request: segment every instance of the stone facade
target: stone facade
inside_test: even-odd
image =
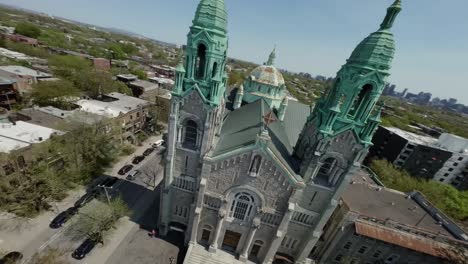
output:
[[[367,153],[371,138],[379,122],[380,109],[374,108],[383,88],[392,56],[392,35],[388,31],[400,8],[398,0],[390,9],[381,29],[360,44],[350,60],[338,74],[342,82],[338,82],[332,92],[320,100],[303,128],[296,146],[290,143],[283,123],[284,111],[288,104],[284,99],[284,80],[276,75],[270,78],[274,55],[270,55],[267,65],[256,69],[255,75],[266,79],[279,90],[274,105],[263,96],[241,107],[242,96],[236,96],[235,111],[227,112],[225,101],[226,74],[224,70],[227,51],[226,11],[222,0],[201,0],[188,39],[185,67],[180,64],[176,70],[176,84],[174,88],[170,116],[164,185],[162,189],[159,225],[162,235],[172,231],[184,232],[187,243],[205,245],[212,253],[221,250],[231,252],[241,261],[251,260],[257,263],[281,263],[285,261],[308,264],[312,252],[337,204],[340,197]],[[373,56],[373,44],[390,51],[381,56]],[[247,80],[244,86],[248,94],[252,88]],[[278,118],[273,112],[274,107],[280,112]]]

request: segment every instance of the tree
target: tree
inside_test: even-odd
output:
[[[116,43],[113,43],[109,45],[108,48],[113,55],[112,54],[112,59],[122,60],[127,58],[127,56],[125,52],[120,45]]]
[[[468,221],[468,191],[460,191],[449,185],[439,183],[437,181],[421,179],[416,177],[412,177],[408,172],[395,168],[392,164],[385,160],[373,160],[370,166],[375,173],[376,173],[386,186],[406,193],[416,190],[421,192],[429,201],[442,211],[451,217],[459,221]]]
[[[64,264],[68,263],[64,260],[64,257],[66,253],[64,250],[62,250],[55,248],[47,247],[43,252],[39,253],[35,253],[29,263],[34,264]]]
[[[6,41],[4,36],[2,35],[0,35],[0,47],[6,47]]]
[[[80,91],[69,81],[65,80],[59,80],[57,81],[40,82],[34,85],[32,90],[31,97],[34,103],[40,106],[48,106],[50,105],[58,107],[66,107],[68,104],[68,99],[71,97],[75,97],[80,95]]]
[[[130,95],[132,94],[131,90],[123,83],[119,81],[114,81],[111,74],[107,72],[92,70],[87,71],[81,71],[79,75],[75,76],[75,84],[81,91],[86,92],[89,96],[93,97],[97,97],[98,95],[111,93],[112,92],[117,92],[125,94]]]
[[[84,71],[91,71],[91,63],[85,59],[80,57],[66,55],[68,56],[54,56],[49,59],[49,64],[52,69],[54,74],[67,79],[73,81],[77,78],[79,78],[80,73]]]
[[[147,187],[149,187],[153,188],[157,186],[157,182],[156,182],[163,169],[162,164],[162,160],[160,160],[159,163],[152,166],[145,166],[142,170],[141,176],[141,180],[145,183]]]
[[[38,38],[41,34],[41,30],[37,27],[34,25],[30,23],[20,23],[16,26],[15,31],[15,33],[21,35],[33,38]]]
[[[124,216],[130,214],[130,210],[123,200],[120,198],[115,198],[110,201],[110,203],[104,202],[97,200],[88,204],[81,209],[76,219],[72,224],[70,231],[73,236],[78,237],[86,237],[103,243],[103,239],[106,233],[107,232],[116,226],[117,221]]]
[[[228,85],[232,86],[233,85],[239,85],[244,81],[245,77],[245,73],[240,71],[233,71],[229,74]]]

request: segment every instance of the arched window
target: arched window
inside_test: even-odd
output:
[[[318,174],[315,178],[315,183],[323,185],[329,185],[331,182],[331,174],[334,170],[337,164],[337,160],[334,158],[327,158],[323,163],[319,170]]]
[[[192,120],[188,120],[186,123],[185,128],[185,134],[183,143],[184,147],[191,148],[195,148],[197,144],[198,130],[198,126],[196,122]]]
[[[218,63],[216,62],[214,62],[212,72],[212,78],[214,78],[216,76],[217,72],[218,68],[217,70],[218,66]]]
[[[364,86],[363,87],[357,97],[355,97],[350,109],[349,114],[350,116],[355,117],[362,105],[366,100],[364,99],[368,98],[373,89],[372,85],[368,84]]]
[[[205,77],[205,73],[206,55],[206,47],[204,44],[200,44],[198,47],[197,53],[196,64],[196,79],[202,79]]]
[[[252,213],[255,203],[254,199],[251,195],[247,193],[242,192],[237,194],[236,194],[232,203],[230,211],[231,212],[231,216],[235,218],[236,219],[243,221],[248,220],[248,219]]]

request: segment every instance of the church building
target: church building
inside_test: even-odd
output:
[[[368,152],[372,137],[380,121],[381,106],[379,99],[388,78],[395,50],[394,38],[390,30],[401,8],[401,1],[397,0],[388,9],[380,28],[361,42],[338,72],[333,87],[311,107],[289,98],[283,76],[274,65],[276,54],[274,50],[265,64],[254,69],[238,89],[231,102],[226,94],[228,77],[226,70],[228,47],[227,15],[224,0],[200,0],[187,40],[185,59],[176,69],[176,81],[173,91],[169,121],[166,160],[160,205],[159,228],[163,235],[174,230],[184,233],[187,246],[203,248],[212,253],[229,252],[241,263],[311,263],[316,245],[343,192]]]

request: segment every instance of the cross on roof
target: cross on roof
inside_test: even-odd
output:
[[[271,111],[264,116],[263,117],[263,121],[265,126],[264,127],[265,131],[269,126],[269,125],[277,121],[274,116],[274,113]]]

